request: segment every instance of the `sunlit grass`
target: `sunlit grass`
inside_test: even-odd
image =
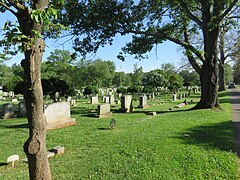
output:
[[[116,128],[111,130],[109,124],[111,118],[102,119],[98,119],[92,116],[97,105],[86,104],[87,100],[82,100],[78,102],[76,106],[72,108],[72,116],[77,120],[77,125],[61,129],[49,131],[47,134],[47,148],[50,149],[55,146],[60,145],[65,146],[65,154],[51,158],[50,162],[53,179],[165,179],[236,179],[237,173],[237,157],[235,148],[233,142],[233,125],[230,118],[230,107],[228,94],[224,92],[220,94],[223,111],[215,110],[202,110],[186,111],[196,103],[191,103],[185,107],[171,111],[168,110],[183,100],[176,102],[170,102],[171,97],[170,95],[161,100],[149,101],[150,107],[146,109],[141,109],[135,108],[135,112],[128,114],[121,113],[118,111],[120,104],[112,108],[113,116],[116,120]],[[19,161],[14,169],[3,164],[8,156],[12,154],[19,154],[21,158],[25,157],[22,150],[22,146],[27,137],[28,130],[21,125],[26,123],[26,119],[0,120],[0,140],[1,144],[0,159],[1,166],[0,167],[0,179],[27,179],[28,173],[27,164]],[[150,111],[155,111],[159,114],[153,117],[146,114]],[[187,99],[197,102],[198,94]],[[138,102],[134,102],[134,106],[138,106]],[[164,102],[164,104],[159,104],[159,102]]]

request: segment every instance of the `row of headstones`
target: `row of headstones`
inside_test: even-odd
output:
[[[172,101],[176,101],[178,99],[182,99],[191,95],[191,94],[190,90],[188,93],[179,93],[177,96],[176,92],[174,95],[173,93],[172,100]]]
[[[16,113],[15,115],[14,104],[12,103],[5,103],[7,104],[3,104],[3,119],[14,118],[12,117],[17,117]],[[19,111],[17,112],[19,112],[18,116],[23,117],[27,116],[26,115],[26,107],[25,102],[21,101],[23,102],[19,102],[18,107]]]
[[[56,102],[58,103],[46,104],[44,106],[44,115],[46,119],[47,125],[47,129],[54,129],[63,127],[68,126],[75,125],[75,119],[71,118],[70,115],[70,103],[68,102]],[[9,103],[7,104],[3,104],[3,118],[5,119],[10,118],[17,117],[14,110],[14,105],[13,103]],[[25,102],[20,102],[19,105],[19,113],[18,115],[22,117],[26,116],[26,107]]]
[[[121,97],[121,108],[119,109],[120,111],[126,113],[131,112],[135,109],[134,108],[132,104],[132,95],[125,95]],[[112,112],[111,114],[110,109],[111,106],[109,102],[108,104],[104,104],[98,105],[97,114],[97,115],[99,118],[110,117],[112,116]],[[147,100],[147,96],[140,96],[139,103],[139,108],[144,108],[148,107]]]

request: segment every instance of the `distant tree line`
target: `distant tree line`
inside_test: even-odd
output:
[[[43,90],[45,95],[53,96],[54,92],[59,91],[61,95],[68,94],[74,94],[74,89],[78,89],[89,86],[104,87],[130,87],[133,89],[139,86],[146,86],[145,91],[147,92],[150,87],[167,87],[170,89],[178,89],[183,86],[191,86],[200,85],[198,73],[184,69],[178,72],[173,64],[168,63],[162,65],[160,69],[155,69],[148,72],[143,72],[143,69],[135,64],[133,68],[134,69],[132,73],[116,72],[115,64],[111,61],[107,61],[99,59],[93,60],[88,60],[82,59],[78,60],[76,54],[70,52],[65,50],[54,50],[42,65],[42,76]],[[0,83],[2,84],[4,91],[13,91],[17,93],[22,93],[23,75],[23,68],[19,65],[15,64],[9,67],[4,64],[0,64],[0,68],[1,72],[0,77]],[[228,84],[232,80],[233,72],[231,66],[225,64],[226,67],[225,80]],[[236,65],[235,69],[239,71]],[[236,83],[240,83],[237,80]]]

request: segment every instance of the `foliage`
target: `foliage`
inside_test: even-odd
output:
[[[144,93],[151,93],[155,92],[155,88],[152,86],[144,86],[143,90],[141,91]]]
[[[15,86],[13,90],[15,94],[22,94],[22,96],[25,92],[25,88],[26,84],[25,85],[24,81],[19,81]]]
[[[130,86],[131,84],[131,76],[130,78],[129,74],[125,74],[125,72],[115,72],[114,75],[112,82],[113,85],[117,87],[126,86]]]
[[[83,94],[86,95],[94,95],[98,94],[99,90],[98,87],[94,86],[87,86],[84,90]]]
[[[130,86],[132,87],[128,87],[127,92],[132,93],[138,93],[142,91],[142,87],[140,86]]]
[[[127,88],[121,87],[117,88],[117,92],[116,90],[117,93],[122,93],[123,94],[127,93]]]
[[[169,89],[173,90],[177,90],[183,86],[183,79],[180,75],[176,74],[172,74],[170,75],[169,76]]]
[[[144,86],[163,87],[167,85],[168,77],[168,76],[164,70],[156,69],[154,70],[152,70],[149,72],[144,73],[143,80],[143,84]]]
[[[49,78],[51,79],[42,79],[43,94],[46,96],[49,95],[53,99],[55,99],[55,94],[57,91],[60,95],[61,96],[70,96],[74,95],[75,92],[73,88],[72,88],[63,80],[58,79],[54,78]]]
[[[188,83],[188,86],[196,86],[200,84],[199,76],[197,72],[194,71],[190,72],[188,70],[184,70],[180,72],[179,73],[184,80],[184,86],[187,86]]]

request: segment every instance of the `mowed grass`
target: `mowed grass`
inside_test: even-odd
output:
[[[47,133],[47,148],[50,149],[55,146],[60,145],[65,146],[65,153],[59,156],[55,156],[49,159],[53,179],[144,179],[174,179],[237,179],[237,159],[236,151],[233,141],[233,125],[230,118],[230,107],[228,93],[224,92],[220,94],[221,105],[224,111],[214,110],[202,110],[188,111],[195,103],[191,103],[185,107],[171,111],[167,110],[183,100],[178,100],[178,102],[169,102],[170,96],[166,96],[167,100],[159,100],[148,102],[151,106],[146,109],[140,109],[136,108],[134,112],[129,114],[120,113],[117,106],[112,108],[113,116],[116,120],[116,129],[110,129],[109,123],[112,118],[98,119],[92,116],[95,114],[96,105],[87,104],[87,100],[79,101],[76,106],[72,108],[72,117],[76,118],[77,124],[75,126],[49,131]],[[11,169],[10,165],[5,165],[6,159],[9,155],[15,154],[19,154],[21,159],[25,157],[22,150],[22,146],[28,135],[28,129],[24,126],[26,119],[20,119],[0,120],[0,179],[28,179],[28,173],[27,164],[20,161],[16,163],[16,167]],[[147,115],[147,111],[157,111],[159,115],[153,116]],[[196,95],[186,99],[193,99],[196,103],[199,96]],[[135,101],[134,106],[139,104]],[[166,102],[160,105],[159,102]]]

